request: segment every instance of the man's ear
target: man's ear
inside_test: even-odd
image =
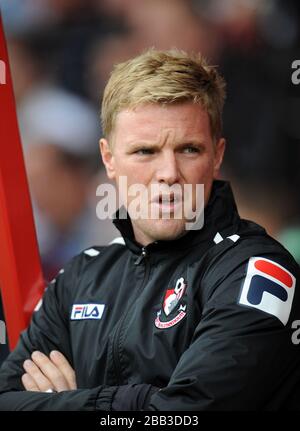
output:
[[[110,146],[107,140],[103,138],[101,138],[99,142],[99,146],[103,162],[105,166],[107,175],[109,179],[113,179],[117,176],[115,174],[114,157],[111,150]]]
[[[217,142],[215,148],[214,170],[214,177],[215,179],[218,178],[220,168],[223,160],[226,144],[226,142],[224,138],[220,138]]]

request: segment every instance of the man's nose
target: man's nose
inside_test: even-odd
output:
[[[156,178],[157,182],[161,183],[165,183],[169,185],[171,185],[179,181],[179,171],[175,154],[172,152],[168,152],[167,154],[161,155],[160,159],[157,166],[156,173]]]

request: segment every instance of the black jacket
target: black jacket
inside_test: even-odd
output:
[[[291,409],[300,408],[300,345],[292,343],[292,322],[300,317],[299,267],[287,251],[255,223],[239,219],[229,183],[216,181],[205,214],[204,228],[198,231],[190,231],[175,241],[157,241],[143,248],[134,241],[130,220],[115,220],[124,238],[106,247],[93,247],[74,258],[48,287],[41,308],[34,314],[29,328],[23,332],[18,345],[2,366],[0,374],[0,410],[7,410],[194,410],[234,410]],[[78,390],[55,394],[24,392],[20,378],[23,373],[22,364],[35,349],[47,354],[54,349],[62,351],[76,371]]]

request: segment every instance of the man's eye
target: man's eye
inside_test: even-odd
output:
[[[183,148],[182,152],[185,153],[189,153],[187,154],[194,153],[199,153],[200,151],[201,150],[197,147],[193,146],[188,146],[184,148]]]
[[[135,154],[142,155],[146,155],[153,154],[153,150],[148,148],[142,148],[140,149],[135,151]]]

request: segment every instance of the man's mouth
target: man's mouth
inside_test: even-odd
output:
[[[174,196],[175,195],[162,195],[164,196],[159,196],[158,202],[161,204],[164,204],[173,203],[175,199]]]
[[[161,194],[152,199],[151,204],[158,209],[160,213],[164,213],[166,212],[171,214],[178,210],[179,211],[181,210],[182,200],[182,196],[174,195],[176,194],[173,193],[169,194]]]
[[[152,203],[161,204],[166,204],[166,205],[171,203],[176,204],[182,200],[181,196],[178,196],[173,193],[169,194],[161,194],[152,199]]]

